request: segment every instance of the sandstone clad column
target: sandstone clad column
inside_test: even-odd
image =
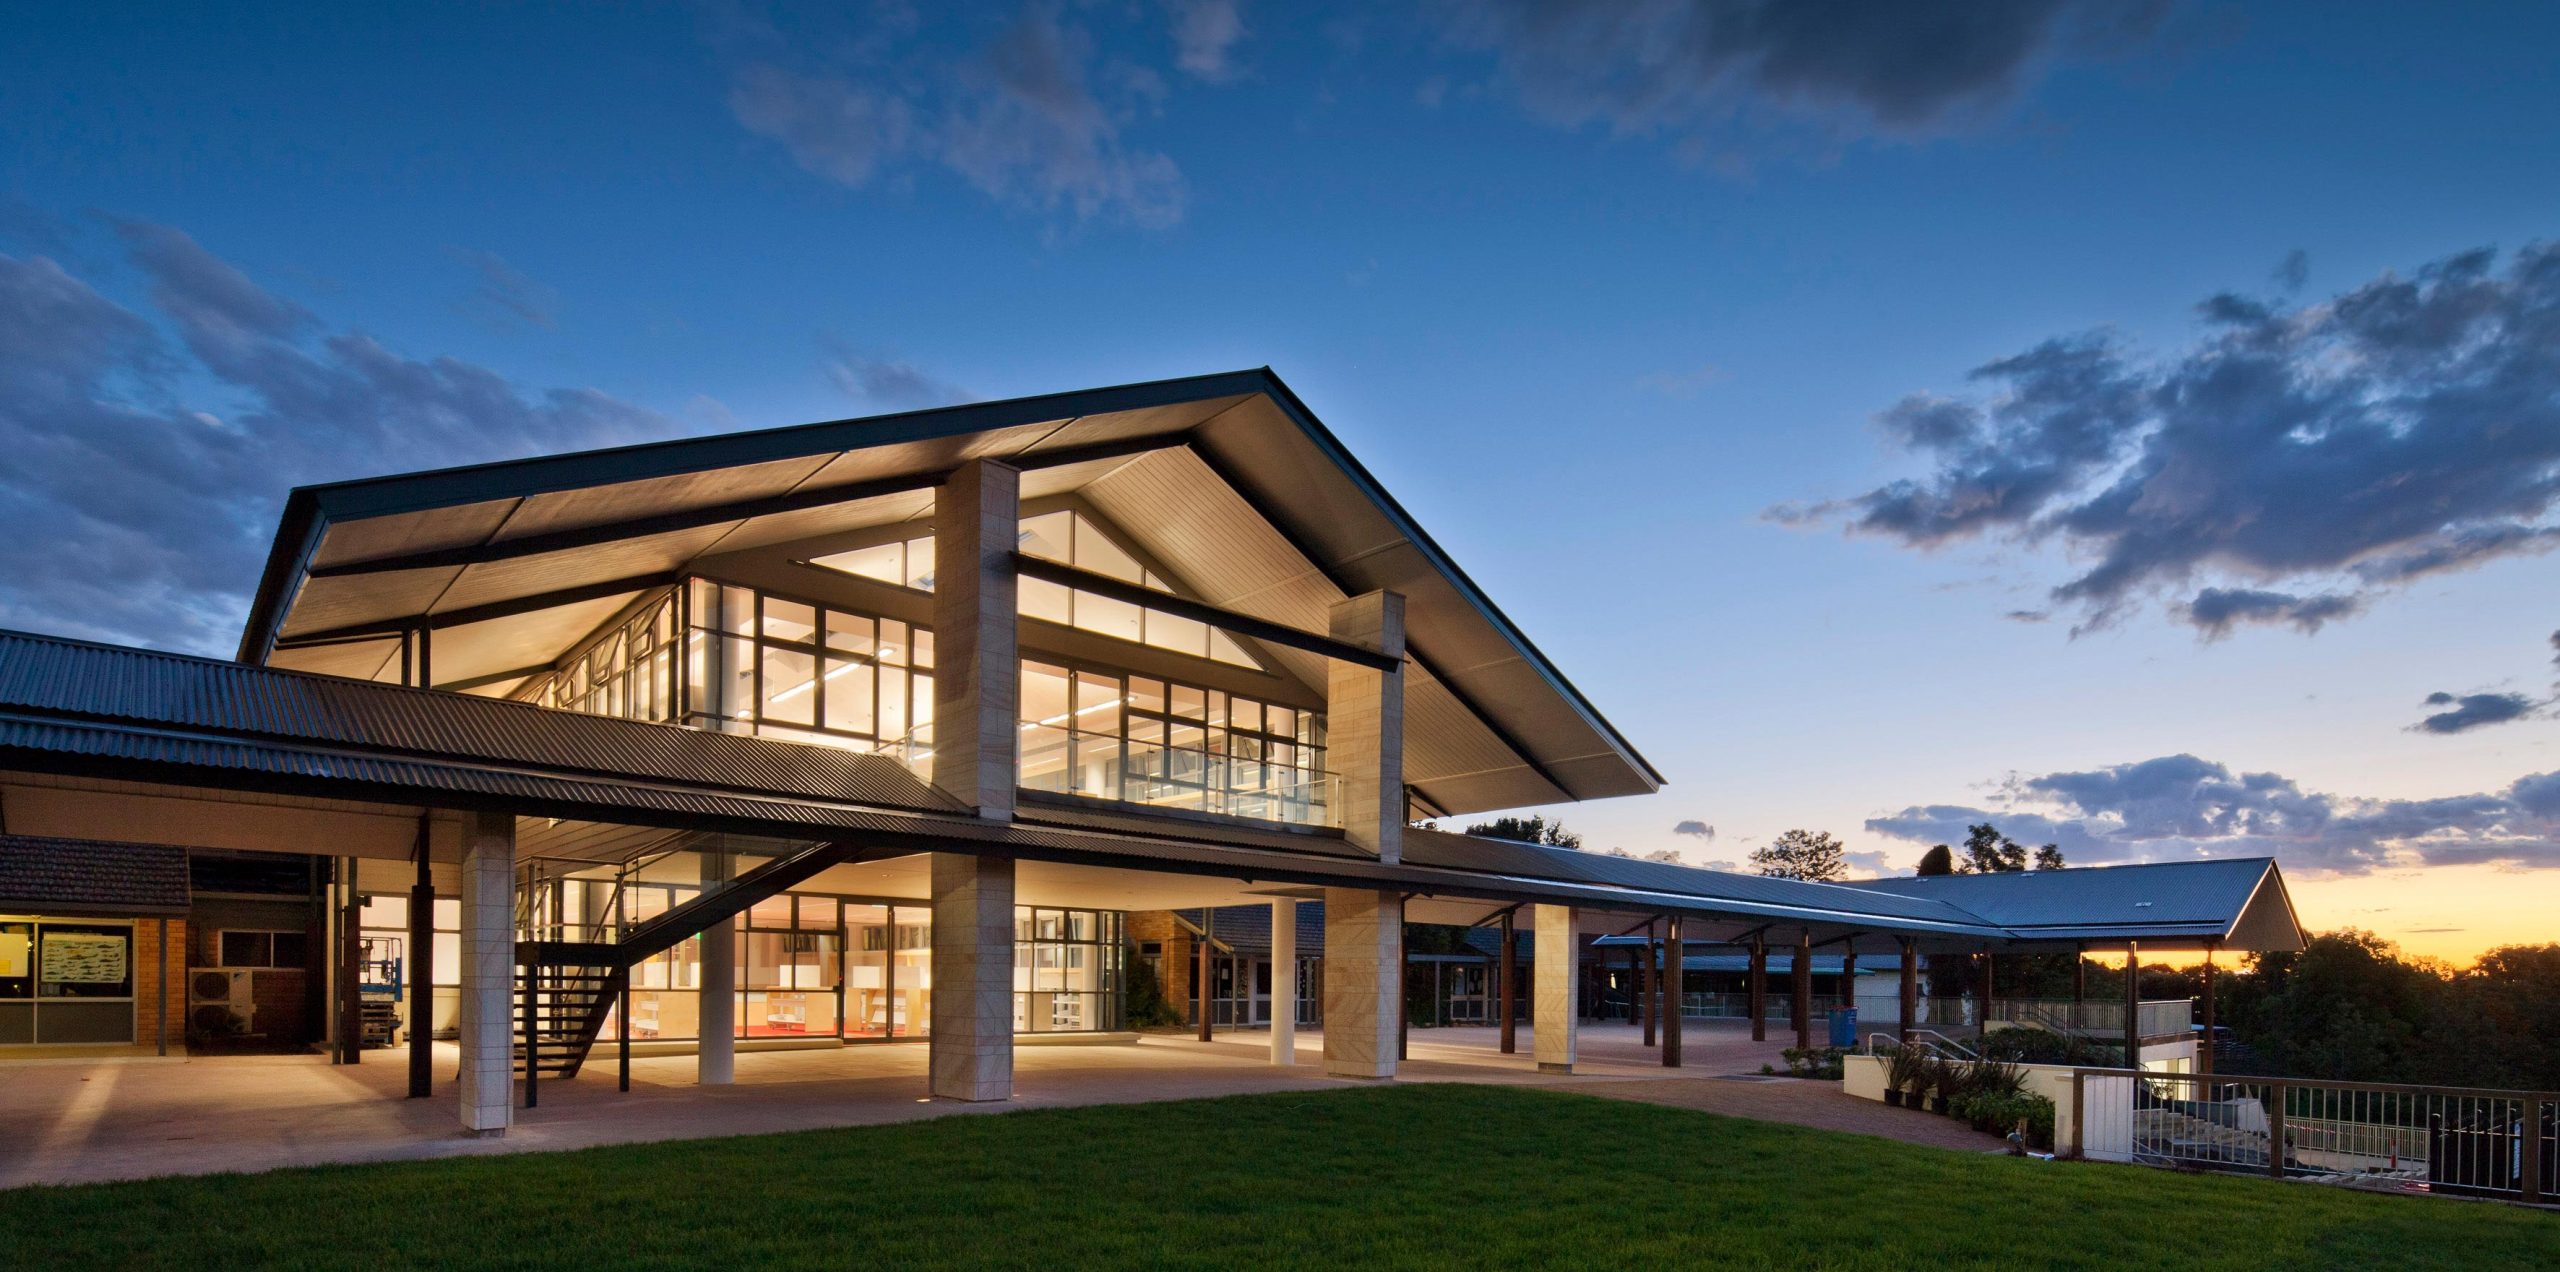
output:
[[[1292,1066],[1295,1061],[1295,1006],[1297,994],[1296,919],[1297,901],[1284,899],[1271,902],[1271,953],[1270,1062],[1276,1066]]]
[[[1358,889],[1325,889],[1325,973],[1323,979],[1323,1033],[1326,1070],[1330,1076],[1370,1079],[1392,1078],[1396,1072],[1397,1030],[1402,1017],[1400,972],[1403,954],[1400,903],[1396,894]]]
[[[1540,1073],[1570,1074],[1574,1070],[1578,1021],[1579,950],[1574,913],[1570,906],[1540,904],[1533,907],[1534,922],[1532,1028],[1534,1054]]]
[[[701,1085],[727,1085],[733,1083],[737,1001],[736,986],[737,919],[728,918],[699,933],[699,964],[697,1082]],[[701,876],[706,894],[731,878],[731,859],[724,845],[701,854]]]
[[[963,464],[937,490],[934,514],[936,545],[934,603],[935,671],[932,775],[934,783],[985,818],[1010,821],[1014,810],[1017,770],[1020,676],[1017,642],[1017,578],[1013,557],[1019,531],[1019,470],[984,459]]]
[[[474,813],[465,830],[460,883],[459,1112],[462,1125],[471,1135],[501,1137],[510,1124],[512,1108],[513,983],[516,964],[513,923],[514,821],[508,814]]]
[[[1346,839],[1387,863],[1399,862],[1407,809],[1402,776],[1404,698],[1401,667],[1387,672],[1337,659],[1329,661],[1326,726],[1328,767],[1340,775],[1339,810]],[[1400,660],[1405,652],[1403,596],[1390,592],[1372,592],[1337,603],[1330,611],[1329,628],[1332,637]]]
[[[1014,1004],[1015,864],[1011,858],[935,852],[930,859],[933,916],[929,1057],[931,1092],[936,1097],[972,1101],[1008,1100],[1012,1093]]]

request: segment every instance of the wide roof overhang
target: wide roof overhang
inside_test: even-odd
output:
[[[0,770],[322,800],[352,801],[796,842],[841,840],[879,851],[992,854],[1067,866],[1228,879],[1268,895],[1311,895],[1333,886],[1405,895],[1414,922],[1475,922],[1513,906],[1572,905],[1590,930],[1614,930],[1675,913],[1695,920],[1701,941],[1808,936],[1820,947],[1852,939],[1912,937],[1924,951],[2010,946],[2035,938],[1942,898],[1718,872],[1423,830],[1408,831],[1403,861],[1384,863],[1333,833],[1177,818],[1070,802],[1030,800],[1013,823],[980,820],[885,756],[549,710],[537,706],[0,631]]]
[[[437,683],[502,686],[553,659],[621,608],[705,558],[925,518],[940,478],[969,460],[991,457],[1022,468],[1025,499],[1074,494],[1133,536],[1205,602],[1273,624],[1321,633],[1333,602],[1377,589],[1407,598],[1407,782],[1435,810],[1458,813],[1655,791],[1663,779],[1268,369],[1245,371],[300,488],[291,493],[237,653],[241,662],[376,679],[395,675],[402,629],[432,627]],[[1294,650],[1273,651],[1304,678],[1322,684],[1321,666]]]

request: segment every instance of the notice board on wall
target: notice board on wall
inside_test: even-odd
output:
[[[42,936],[42,979],[48,982],[70,984],[121,984],[127,979],[130,939],[122,934],[45,931]]]

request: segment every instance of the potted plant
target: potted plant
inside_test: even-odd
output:
[[[1915,1046],[1905,1045],[1894,1049],[1885,1059],[1885,1102],[1894,1107],[1904,1107],[1908,1094],[1916,1108],[1919,1087],[1929,1059],[1925,1051]]]
[[[1928,1060],[1922,1084],[1928,1095],[1927,1111],[1943,1114],[1948,1111],[1949,1102],[1963,1090],[1964,1072],[1962,1067],[1952,1062],[1940,1059]]]

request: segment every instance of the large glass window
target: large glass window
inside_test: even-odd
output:
[[[1025,788],[1272,821],[1329,825],[1333,812],[1321,714],[1158,678],[1025,660],[1022,667],[1021,785]]]
[[[1117,1029],[1124,954],[1120,916],[1118,912],[1017,907],[1014,1026],[1017,1032],[1069,1032]]]
[[[920,767],[928,760],[933,702],[931,631],[899,621],[826,607],[697,578],[688,584],[686,724],[890,753]]]
[[[1197,621],[1042,580],[1020,579],[1017,612],[1022,616],[1073,627],[1109,637],[1259,670],[1262,665],[1228,634]],[[1024,555],[1055,561],[1167,594],[1176,590],[1082,512],[1062,510],[1021,519],[1017,546]],[[934,589],[933,540],[929,535],[813,558],[811,564],[926,592]]]
[[[674,719],[674,678],[675,600],[671,591],[648,602],[622,623],[605,629],[515,695],[553,708],[662,723]]]

